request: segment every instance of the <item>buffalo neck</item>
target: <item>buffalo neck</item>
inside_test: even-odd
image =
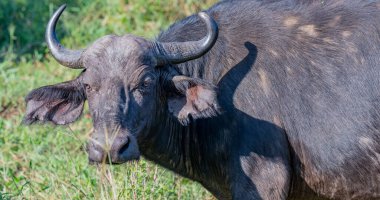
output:
[[[155,127],[151,129],[140,146],[142,154],[148,159],[184,176],[198,181],[207,187],[211,191],[220,191],[224,184],[228,180],[225,180],[228,161],[231,153],[229,150],[231,145],[232,139],[227,127],[221,128],[220,124],[223,117],[221,116],[211,119],[195,120],[188,126],[182,126],[176,119],[166,112],[163,116],[161,113],[161,120]]]

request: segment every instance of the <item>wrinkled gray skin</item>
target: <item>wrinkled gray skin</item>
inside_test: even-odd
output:
[[[155,46],[152,42],[132,35],[118,36],[106,36],[96,41],[81,54],[81,63],[86,68],[77,79],[56,85],[42,87],[31,92],[27,97],[26,124],[39,121],[66,124],[74,121],[80,116],[84,101],[88,101],[95,129],[88,146],[89,158],[94,162],[100,162],[108,157],[111,162],[120,163],[138,158],[141,154],[159,164],[184,176],[200,182],[219,199],[380,199],[380,2],[376,0],[343,1],[297,0],[269,1],[222,1],[205,12],[215,19],[219,27],[219,37],[212,49],[201,58],[183,63],[158,65]],[[157,38],[159,42],[181,42],[199,40],[207,34],[204,25],[197,16],[191,16],[175,24]],[[103,148],[108,143],[109,157]]]

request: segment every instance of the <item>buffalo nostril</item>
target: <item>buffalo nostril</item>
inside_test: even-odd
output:
[[[128,147],[129,147],[130,141],[128,138],[123,145],[121,147],[118,152],[118,155],[123,155],[124,152],[127,151]]]

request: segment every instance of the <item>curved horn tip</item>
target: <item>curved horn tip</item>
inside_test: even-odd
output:
[[[61,64],[67,67],[75,69],[79,69],[83,68],[81,65],[81,55],[83,51],[84,50],[73,50],[65,49],[60,43],[56,36],[55,30],[56,26],[57,23],[61,15],[65,9],[67,4],[63,4],[57,9],[51,17],[49,21],[46,29],[45,38],[47,45],[51,53],[56,60]]]
[[[203,11],[202,11],[198,13],[198,15],[202,20],[206,22],[210,22],[217,27],[217,24],[215,20],[210,15]]]
[[[58,10],[61,10],[62,8],[62,12],[67,6],[67,4],[62,4],[59,8]]]
[[[53,14],[50,19],[48,23],[48,25],[46,29],[46,35],[47,37],[49,33],[50,34],[53,31],[55,31],[55,28],[58,20],[61,15],[66,8],[66,4],[64,4],[60,6]]]
[[[64,4],[62,5],[56,10],[51,18],[52,19],[56,19],[58,16],[58,19],[66,8],[67,6],[68,5]]]
[[[211,33],[210,36],[216,40],[218,36],[218,25],[216,21],[210,15],[203,11],[201,12],[199,12],[198,15],[204,22],[205,23],[206,23],[209,33]]]
[[[199,15],[202,19],[206,19],[206,20],[211,18],[206,12],[202,11],[198,13],[198,17]]]

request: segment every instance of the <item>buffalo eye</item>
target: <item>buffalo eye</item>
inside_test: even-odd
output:
[[[143,94],[147,94],[151,88],[154,81],[154,77],[150,75],[146,75],[138,85],[137,88],[136,88],[139,93]]]
[[[145,88],[149,87],[152,83],[153,82],[153,78],[149,76],[145,77],[145,78],[142,83],[142,86]]]
[[[86,92],[92,92],[93,89],[92,88],[89,84],[84,84],[84,89],[85,87]]]

